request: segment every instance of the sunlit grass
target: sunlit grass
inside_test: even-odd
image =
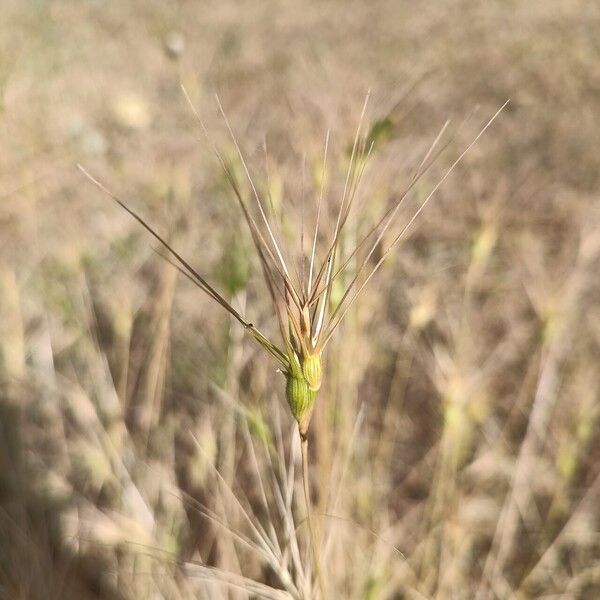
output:
[[[147,221],[239,315],[287,357],[288,315],[283,301],[284,336],[231,186],[233,180],[267,243],[272,244],[239,155],[211,98],[217,89],[298,297],[322,286],[308,283],[319,195],[323,194],[314,265],[327,263],[365,89],[374,88],[360,141],[365,152],[375,143],[349,216],[337,239],[338,261],[327,292],[329,317],[372,275],[321,353],[322,377],[309,422],[309,494],[330,598],[594,598],[599,595],[598,480],[598,174],[595,6],[552,0],[543,5],[482,3],[461,7],[442,1],[418,10],[398,3],[312,3],[275,9],[222,2],[199,13],[195,4],[5,3],[0,6],[0,477],[0,596],[8,598],[312,598],[318,595],[305,509],[298,425],[286,401],[284,365],[246,335],[247,330],[155,253],[144,229],[102,199],[74,167],[79,162]],[[469,152],[388,255],[388,248],[494,111],[510,96],[512,104]],[[182,80],[231,173],[221,171],[178,89]],[[431,154],[446,149],[399,202],[447,118],[452,121]],[[390,226],[351,254],[381,217],[399,207]],[[299,311],[292,349],[301,365],[307,360]]]

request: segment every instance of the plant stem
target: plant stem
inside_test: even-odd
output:
[[[319,541],[316,530],[313,523],[312,514],[312,509],[310,497],[309,484],[308,444],[308,434],[300,432],[302,463],[302,469],[303,485],[309,532],[310,536],[310,540],[315,570],[322,600],[326,600],[325,584],[321,565],[319,545]]]

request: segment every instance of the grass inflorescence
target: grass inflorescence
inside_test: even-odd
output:
[[[338,203],[334,226],[330,238],[321,235],[320,226],[327,194],[325,188],[327,159],[330,137],[327,133],[324,149],[322,181],[316,203],[316,213],[312,241],[307,252],[302,242],[300,256],[291,257],[274,232],[274,226],[268,217],[265,199],[261,198],[242,151],[218,97],[217,103],[249,185],[258,216],[254,215],[238,181],[232,164],[215,145],[211,145],[241,210],[249,230],[271,300],[274,315],[281,338],[279,343],[269,338],[250,322],[143,218],[79,165],[80,170],[96,185],[110,196],[148,231],[168,253],[164,258],[234,317],[254,339],[276,362],[285,379],[285,395],[292,415],[297,423],[301,446],[303,485],[314,565],[321,596],[326,597],[326,586],[319,552],[320,540],[312,515],[309,486],[308,435],[315,404],[324,376],[323,353],[354,302],[437,190],[508,103],[504,104],[491,118],[469,145],[450,166],[408,221],[374,263],[370,260],[397,216],[401,203],[438,156],[438,148],[449,123],[444,125],[425,154],[404,191],[355,246],[343,255],[341,240],[355,203],[360,183],[373,149],[375,132],[379,129],[379,121],[366,133],[364,125],[369,97],[367,93],[353,142],[341,198]],[[182,85],[182,90],[206,138],[210,142],[207,130],[186,89]],[[345,282],[336,302],[332,302],[332,287],[338,279]],[[323,239],[321,256],[319,261],[318,242]],[[301,235],[304,242],[304,222],[301,222]]]

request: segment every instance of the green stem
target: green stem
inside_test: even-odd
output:
[[[312,520],[312,511],[310,498],[309,483],[308,445],[308,437],[307,433],[299,432],[301,443],[302,467],[303,485],[309,532],[310,536],[310,540],[315,570],[322,600],[326,600],[325,584],[321,564],[318,536]]]

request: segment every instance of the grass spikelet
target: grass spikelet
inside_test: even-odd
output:
[[[319,554],[319,535],[311,514],[309,485],[308,436],[315,403],[324,378],[323,357],[327,346],[355,301],[390,253],[400,241],[434,194],[506,105],[502,106],[444,174],[409,220],[373,265],[370,259],[395,221],[401,202],[427,170],[438,155],[437,147],[446,129],[447,123],[432,143],[403,193],[354,247],[347,251],[342,247],[343,235],[356,202],[359,187],[373,148],[373,139],[363,133],[369,96],[365,99],[354,138],[342,193],[336,212],[331,236],[328,240],[322,231],[325,212],[321,208],[327,197],[324,183],[326,176],[321,177],[313,237],[308,256],[304,255],[304,224],[302,228],[301,257],[292,256],[277,237],[267,213],[267,202],[261,198],[243,153],[218,98],[217,102],[250,190],[250,202],[245,197],[231,161],[210,141],[206,128],[184,87],[183,92],[231,187],[234,196],[248,227],[272,303],[273,314],[281,336],[280,342],[269,338],[236,310],[231,303],[138,214],[79,165],[80,170],[97,186],[123,208],[148,231],[167,253],[163,257],[238,321],[250,335],[276,362],[285,379],[285,394],[292,415],[296,421],[301,442],[304,488],[313,557],[321,597],[325,598],[326,592]],[[342,292],[332,297],[333,283],[345,282]],[[330,141],[327,133],[323,163],[325,168]],[[302,263],[301,276],[297,267]]]

